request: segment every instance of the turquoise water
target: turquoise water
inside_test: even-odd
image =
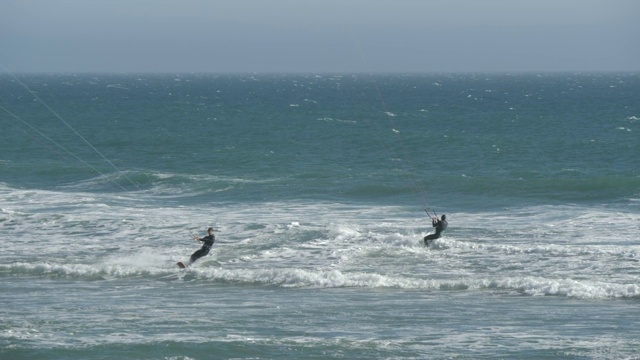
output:
[[[0,356],[15,359],[57,359],[362,358],[414,358],[637,359],[640,237],[640,102],[639,74],[561,74],[400,74],[218,75],[1,74],[0,79],[0,299]],[[191,233],[203,234],[209,225],[219,229],[213,253],[185,271],[174,267],[198,248]],[[448,214],[450,228],[429,250],[419,240],[432,229],[423,209]]]

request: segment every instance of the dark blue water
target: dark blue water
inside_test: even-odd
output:
[[[214,199],[241,201],[279,199],[336,199],[409,203],[416,193],[432,202],[466,208],[517,203],[610,202],[623,203],[638,195],[638,101],[640,79],[634,74],[398,75],[256,75],[252,76],[212,75],[41,75],[21,76],[19,80],[59,115],[59,119],[7,74],[2,77],[2,106],[21,118],[22,122],[3,111],[3,181],[20,186],[53,187],[96,177],[116,173],[117,183],[128,190],[155,188],[158,173],[172,175],[170,186],[219,189],[228,187],[228,181],[208,183],[205,175],[252,180],[256,183],[216,194]],[[26,126],[23,121],[45,134],[47,139]],[[187,181],[184,176],[201,177]],[[104,184],[107,191],[115,184]]]

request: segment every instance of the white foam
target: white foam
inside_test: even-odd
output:
[[[10,189],[0,186],[0,228],[6,238],[0,256],[4,270],[36,276],[53,276],[118,278],[179,275],[174,262],[186,260],[200,245],[192,239],[192,230],[202,235],[208,226],[220,228],[211,258],[221,263],[221,267],[201,266],[198,262],[185,272],[205,281],[237,282],[288,287],[343,287],[511,291],[529,296],[548,295],[584,298],[621,298],[638,297],[637,274],[640,264],[640,240],[636,237],[640,215],[615,209],[562,206],[534,207],[484,213],[449,213],[450,227],[428,250],[420,240],[432,227],[420,212],[393,206],[363,206],[335,203],[288,202],[253,204],[214,204],[204,213],[199,207],[173,206],[149,195],[143,196]],[[45,244],[46,251],[33,257],[34,240],[38,246]]]

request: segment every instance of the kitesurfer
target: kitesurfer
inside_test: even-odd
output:
[[[211,227],[207,229],[208,235],[204,237],[194,236],[194,239],[203,243],[202,247],[191,255],[190,260],[190,264],[193,264],[195,261],[209,253],[215,241],[214,229]]]
[[[446,215],[442,214],[440,220],[436,217],[432,217],[432,225],[435,229],[435,234],[431,234],[424,237],[424,242],[426,246],[429,246],[433,240],[440,238],[443,231],[447,229],[448,223],[446,220]]]

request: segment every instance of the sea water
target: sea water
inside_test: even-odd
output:
[[[481,74],[126,74],[0,74],[0,359],[640,359],[640,75],[631,73]],[[211,253],[183,271],[176,266],[201,246],[192,236],[204,236],[208,227],[216,228],[216,242]],[[421,239],[432,230],[429,215],[446,213],[450,225],[444,236],[427,249]]]

